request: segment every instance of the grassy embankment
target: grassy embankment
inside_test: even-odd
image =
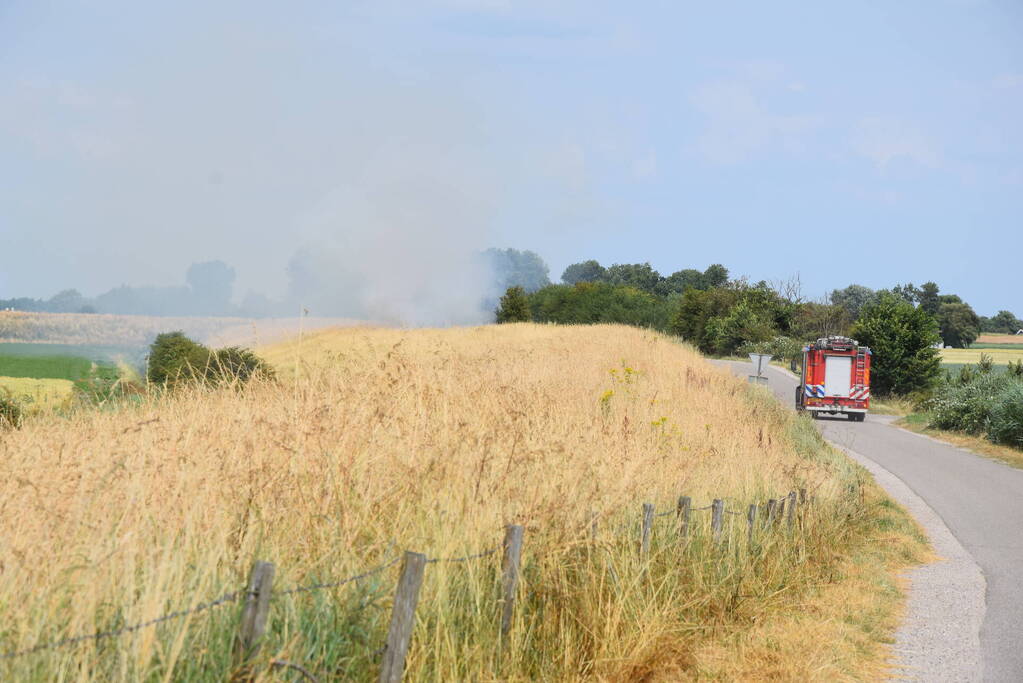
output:
[[[434,557],[458,556],[494,547],[508,522],[527,525],[517,622],[502,658],[498,644],[499,558],[428,565],[408,665],[409,680],[672,680],[701,678],[874,679],[882,675],[901,602],[895,574],[926,551],[910,520],[879,492],[862,470],[826,447],[811,424],[668,338],[632,328],[515,325],[439,331],[345,330],[324,332],[266,351],[283,381],[233,390],[183,392],[111,412],[78,412],[67,418],[40,415],[0,439],[3,580],[0,584],[0,651],[28,648],[42,641],[144,620],[240,589],[254,558],[272,560],[279,567],[275,585],[284,588],[351,576],[412,548]],[[231,672],[229,650],[239,611],[234,604],[127,636],[0,661],[0,677],[9,680],[224,680]],[[336,589],[274,598],[261,664],[275,658],[299,663],[326,678],[373,679],[395,579],[394,570]],[[657,518],[649,563],[637,558],[636,538],[641,502],[669,511],[682,493],[701,506],[720,496],[732,511],[803,486],[814,497],[791,536],[782,527],[760,530],[753,550],[746,545],[744,518],[727,515],[723,547],[708,542],[709,512],[694,512],[693,537],[680,544],[673,516]],[[588,540],[592,514],[599,515],[599,543]]]

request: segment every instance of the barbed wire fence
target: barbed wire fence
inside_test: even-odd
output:
[[[279,590],[273,588],[275,567],[271,562],[255,561],[246,588],[226,593],[215,599],[125,626],[42,642],[30,647],[0,653],[0,663],[92,641],[112,639],[193,615],[213,612],[216,608],[242,602],[243,608],[235,638],[233,655],[237,671],[251,671],[269,620],[270,603],[273,599],[337,588],[382,574],[400,563],[401,567],[392,603],[392,609],[385,645],[369,653],[373,658],[382,655],[379,681],[401,682],[415,622],[415,613],[426,566],[433,564],[459,564],[488,558],[503,550],[501,569],[500,632],[502,644],[507,640],[513,623],[523,544],[524,526],[508,525],[502,544],[471,554],[454,557],[428,557],[424,554],[408,550],[380,565],[342,579]],[[797,509],[810,502],[804,488],[761,504],[750,504],[746,511],[726,509],[724,499],[714,499],[710,505],[693,507],[688,496],[680,496],[675,508],[656,513],[652,503],[643,503],[638,545],[641,558],[648,559],[654,518],[676,516],[678,523],[677,533],[682,540],[689,541],[692,513],[711,511],[710,527],[713,545],[721,546],[724,515],[746,518],[749,545],[752,549],[757,528],[770,528],[784,521],[791,532],[798,519]],[[318,682],[316,675],[301,664],[273,659],[267,665],[273,670],[290,670],[298,672],[304,680]],[[596,542],[599,530],[597,516],[593,516],[590,527],[591,541]]]

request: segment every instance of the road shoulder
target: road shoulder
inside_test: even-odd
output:
[[[906,611],[903,623],[895,634],[893,676],[905,680],[930,680],[982,681],[982,664],[979,635],[984,616],[986,583],[982,571],[968,551],[962,546],[935,511],[899,478],[869,458],[832,442],[834,447],[867,469],[886,492],[909,512],[925,531],[938,558],[935,562],[907,570],[904,576],[908,583]]]

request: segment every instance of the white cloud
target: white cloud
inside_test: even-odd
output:
[[[869,117],[860,120],[853,131],[851,146],[855,153],[870,160],[880,169],[884,169],[896,160],[907,160],[929,168],[937,167],[940,160],[940,151],[936,143],[920,128],[903,121],[879,117]]]
[[[773,85],[779,71],[765,68],[755,70],[757,81],[770,81],[769,85],[738,79],[720,81],[704,85],[690,96],[690,102],[705,117],[706,125],[696,142],[697,149],[706,159],[719,164],[733,164],[750,160],[769,147],[776,145],[791,151],[802,147],[801,138],[815,126],[813,117],[776,114],[767,105],[767,93],[788,88]]]

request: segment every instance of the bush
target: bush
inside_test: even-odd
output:
[[[1012,377],[1023,380],[1023,359],[1020,359],[1014,362],[1012,361],[1008,362],[1007,374]]]
[[[994,442],[1019,448],[1023,448],[1023,382],[1013,380],[1009,380],[1008,384],[996,397],[991,408],[988,435],[989,439]]]
[[[774,360],[788,361],[801,359],[803,344],[790,337],[782,336],[776,336],[770,340],[763,342],[748,342],[741,345],[738,349],[738,354],[761,353],[771,354]]]
[[[0,394],[0,430],[18,428],[21,424],[23,416],[23,411],[21,405],[11,396],[6,392]]]
[[[199,382],[213,385],[238,381],[243,383],[255,377],[270,379],[274,376],[273,370],[249,350],[237,347],[227,347],[214,351],[188,338],[181,332],[159,334],[151,346],[147,376],[150,382],[172,388],[179,384]]]
[[[150,347],[147,375],[148,380],[152,383],[172,387],[182,382],[193,382],[204,378],[212,358],[210,350],[185,336],[183,332],[178,331],[158,335]]]
[[[212,359],[208,367],[206,378],[214,383],[239,381],[237,382],[246,382],[253,378],[272,379],[274,375],[273,369],[257,356],[247,349],[236,347],[226,347],[214,351]]]
[[[988,428],[991,410],[996,398],[1004,390],[1007,380],[1004,376],[979,374],[966,384],[946,384],[937,391],[934,397],[927,402],[926,407],[931,413],[930,426],[976,434],[986,432]]]

